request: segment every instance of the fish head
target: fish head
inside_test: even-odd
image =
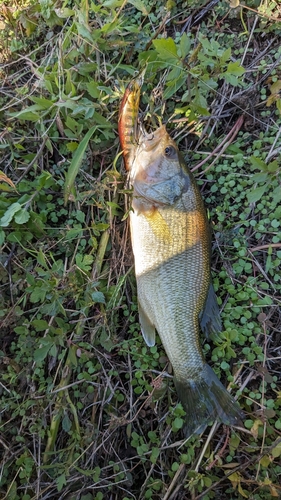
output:
[[[135,197],[142,197],[151,202],[154,206],[167,204],[172,205],[188,187],[189,179],[187,174],[184,170],[178,149],[176,144],[167,132],[166,127],[163,125],[150,134],[141,129],[139,136],[139,142],[130,174],[130,182],[134,189]]]

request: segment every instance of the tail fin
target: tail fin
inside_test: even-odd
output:
[[[205,364],[200,377],[196,379],[189,379],[185,381],[180,381],[175,378],[175,384],[178,395],[186,413],[186,423],[185,430],[188,437],[193,434],[198,434],[204,431],[206,427],[216,420],[227,425],[241,425],[244,415],[237,403],[218,379],[211,367]]]

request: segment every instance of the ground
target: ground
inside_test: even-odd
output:
[[[1,87],[0,92],[0,142],[1,162],[0,185],[0,371],[0,434],[1,456],[0,497],[9,500],[53,499],[90,500],[270,499],[281,497],[280,477],[281,433],[280,327],[281,197],[280,161],[281,141],[281,10],[277,1],[215,2],[195,1],[159,3],[153,0],[70,1],[0,0]],[[213,280],[221,311],[223,329],[218,339],[202,340],[204,355],[223,383],[237,399],[245,414],[244,427],[236,428],[215,425],[186,441],[183,433],[184,413],[175,393],[171,369],[159,338],[155,347],[147,348],[141,336],[137,313],[136,288],[127,219],[130,202],[117,131],[118,108],[128,82],[146,66],[140,109],[149,127],[162,120],[180,148],[201,189],[212,230],[212,264]]]

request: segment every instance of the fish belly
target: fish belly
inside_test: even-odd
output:
[[[167,354],[172,364],[176,378],[194,378],[204,363],[199,342],[199,328],[198,315],[204,304],[209,284],[206,253],[207,249],[196,231],[191,226],[194,222],[194,212],[192,216],[176,210],[157,210],[161,217],[158,223],[158,233],[153,224],[153,217],[131,214],[131,225],[133,248],[135,259],[135,268],[138,291],[138,299],[147,316],[158,332]],[[192,242],[188,230],[195,235]]]

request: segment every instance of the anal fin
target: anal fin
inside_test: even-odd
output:
[[[138,303],[139,314],[139,318],[141,327],[142,334],[147,345],[151,347],[155,345],[155,328],[154,326],[143,309],[140,303]]]
[[[217,301],[216,295],[212,284],[210,284],[208,292],[206,301],[204,307],[199,316],[200,325],[203,332],[208,339],[212,335],[213,337],[220,332],[222,328],[219,307]]]

